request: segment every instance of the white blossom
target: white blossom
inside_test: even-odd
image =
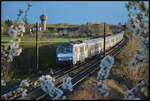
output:
[[[66,98],[66,96],[64,96],[63,95],[62,100],[65,100]]]
[[[19,54],[23,51],[21,50],[23,49],[19,48],[20,38],[20,36],[23,36],[23,34],[25,31],[25,29],[24,24],[18,23],[15,25],[13,25],[8,28],[8,35],[13,38],[15,39],[11,40],[10,41],[5,43],[4,46],[1,47],[1,59],[2,61],[6,61],[8,63],[13,61],[13,57],[16,56],[21,55]],[[21,92],[23,96],[25,96],[27,91],[28,90],[18,87],[20,88],[15,89],[17,90],[11,91],[1,96],[6,100],[9,98],[7,97],[16,96],[16,94],[21,94]],[[19,85],[21,86],[23,85],[28,87],[29,85],[28,83],[24,81],[25,82],[20,82],[23,83]],[[6,86],[6,84],[2,79],[1,82],[2,86]]]
[[[19,56],[21,54],[22,50],[22,48],[19,48],[19,40],[20,42],[19,38],[15,43],[13,40],[11,40],[7,43],[5,45],[3,49],[5,50],[2,50],[2,57],[7,59],[8,62],[12,62],[13,60],[14,55],[15,56]]]
[[[72,81],[71,83],[72,78],[70,77],[65,77],[63,80],[62,88],[65,89],[69,89],[67,90],[72,91],[73,90],[72,87]]]
[[[139,66],[144,66],[144,64],[146,56],[138,54],[135,54],[131,61],[128,63],[128,67],[130,67],[130,68],[134,65],[138,63],[138,61],[144,61],[140,64],[135,66],[137,67],[135,68],[141,67]]]
[[[17,37],[18,33],[18,28],[16,27],[13,26],[15,25],[11,25],[8,30],[8,34],[9,36],[14,38]]]
[[[21,95],[23,97],[27,96],[27,89],[24,89]]]
[[[142,54],[140,54],[140,56],[135,55],[128,65],[128,67],[132,67],[134,63],[136,65],[138,66],[135,66],[136,68],[144,66],[144,64],[146,60],[149,55],[149,35],[148,37],[149,31],[149,2],[140,1],[138,2],[134,1],[130,1],[127,5],[128,5],[129,14],[129,18],[128,23],[127,25],[129,30],[133,32],[134,37],[137,39],[141,38],[142,39],[141,44],[141,50]],[[142,61],[142,63],[140,64],[136,64],[140,61]]]
[[[100,67],[106,67],[111,68],[114,63],[114,58],[110,56],[106,56],[102,59]]]
[[[130,90],[128,90],[124,96],[124,99],[131,99],[131,100],[135,98],[135,96],[132,91],[132,89]]]
[[[17,88],[16,91],[18,93],[23,92],[23,88]]]
[[[102,95],[103,94],[105,96],[109,96],[109,92],[107,90],[107,86],[105,85],[104,84],[102,81],[100,81],[96,83],[96,85],[98,88],[98,89]]]
[[[143,79],[138,85],[137,83],[137,87],[140,88],[145,85],[145,83]]]
[[[13,94],[16,94],[16,91],[13,91]]]
[[[55,87],[56,96],[56,100],[60,98],[63,94],[63,91]]]
[[[149,48],[146,47],[146,44],[149,45],[149,38],[148,37],[144,39],[141,43],[141,51],[144,56],[147,57],[149,56],[149,50],[148,52]]]
[[[11,40],[7,43],[5,43],[5,47],[3,48],[6,50],[10,50],[7,48],[11,48],[10,49],[14,47],[15,46],[15,42],[12,40]]]
[[[22,80],[19,86],[22,87],[29,87],[30,84],[29,83],[27,80]]]
[[[55,81],[54,78],[53,78],[49,75],[44,76],[43,74],[39,79],[39,82],[41,87],[43,91],[49,94],[49,96],[54,97],[55,95],[56,99],[60,98],[63,94],[63,91],[62,91],[56,87],[55,86],[53,82]]]
[[[3,99],[7,100],[8,98],[8,94],[5,94],[1,96]]]
[[[1,80],[1,84],[2,86],[6,86],[6,84],[4,80]]]
[[[141,99],[135,96],[138,92],[139,92],[140,88],[144,86],[145,84],[144,80],[143,82],[142,80],[138,85],[137,83],[137,87],[131,89],[126,91],[125,96],[124,94],[124,99],[127,100],[127,99],[130,100],[139,100]]]
[[[100,69],[98,73],[97,79],[98,79],[101,81],[97,82],[96,87],[97,85],[98,89],[100,92],[101,93],[106,97],[107,96],[109,96],[109,92],[107,90],[107,86],[105,85],[104,84],[101,80],[104,79],[106,79],[108,77],[112,67],[114,63],[114,58],[110,56],[107,56],[103,58],[100,65]]]
[[[98,73],[97,79],[101,79],[99,80],[103,79],[106,79],[108,77],[112,67],[114,63],[114,58],[110,56],[107,56],[103,58],[100,65],[100,71]]]
[[[18,35],[23,36],[23,34],[25,31],[25,29],[24,24],[18,23],[18,25],[14,26],[15,25],[11,25],[8,30],[8,35],[11,37],[16,38]]]
[[[11,96],[16,97],[18,93],[20,95],[23,97],[27,95],[27,89],[23,88],[22,89],[23,86],[27,86],[28,88],[29,84],[26,80],[23,80],[20,84],[18,88],[13,91],[9,91],[9,92],[1,96],[5,99],[8,99],[8,97],[13,97]],[[20,87],[20,86],[21,86],[21,87]]]
[[[23,51],[21,50],[23,49],[19,48],[20,38],[18,37],[22,36],[22,35],[25,31],[25,29],[24,24],[18,23],[15,25],[11,25],[8,29],[8,35],[11,37],[16,38],[13,42],[13,40],[8,41],[10,42],[5,43],[5,46],[2,46],[2,50],[1,48],[2,54],[2,59],[7,58],[4,60],[7,60],[7,62],[12,62],[13,61],[13,57],[16,56],[21,55],[19,54]],[[21,36],[18,36],[19,35]]]
[[[20,24],[18,27],[18,30],[22,32],[25,32],[25,29],[24,24]]]
[[[8,95],[10,98],[13,94],[11,90],[9,93],[8,91]]]
[[[21,54],[22,50],[22,48],[17,48],[19,49],[16,49],[15,54],[14,52],[13,56],[19,56]]]

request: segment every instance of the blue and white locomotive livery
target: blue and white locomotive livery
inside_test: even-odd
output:
[[[85,61],[85,59],[92,57],[98,54],[103,51],[104,41],[104,39],[102,38],[95,38],[97,39],[85,40],[79,43],[73,43],[75,42],[68,43],[70,42],[66,43],[63,43],[59,45],[56,51],[56,60],[57,64],[61,65],[68,64],[73,64],[73,65],[79,62],[81,62]],[[106,50],[112,47],[122,40],[123,38],[123,33],[118,33],[120,34],[117,34],[109,36],[106,37]]]
[[[71,64],[73,60],[73,45],[70,43],[62,43],[64,44],[60,44],[56,51],[56,56],[57,54],[56,58],[56,62],[59,64],[63,64],[61,63],[65,64],[63,63],[67,64]]]

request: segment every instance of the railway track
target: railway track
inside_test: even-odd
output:
[[[76,88],[81,82],[94,73],[98,70],[99,70],[99,65],[101,61],[98,61],[98,62],[94,64],[83,72],[82,74],[78,74],[76,77],[72,78],[72,80],[73,88]],[[127,40],[120,42],[120,46],[116,48],[115,49],[115,50],[110,51],[105,54],[108,55],[114,56],[118,54],[124,46],[125,42],[126,44],[128,40]],[[45,94],[41,96],[36,99],[36,100],[40,100],[40,99],[44,100],[48,100],[53,99],[51,100],[56,100],[56,98],[52,98],[47,94]],[[68,95],[66,94],[71,92],[64,92],[65,95]],[[60,89],[61,86],[62,85],[58,86]],[[119,48],[118,52],[117,49],[117,48]]]
[[[95,58],[91,60],[87,60],[87,61],[74,67],[69,69],[70,70],[66,70],[66,68],[62,68],[62,69],[54,71],[54,74],[52,75],[56,80],[56,81],[55,85],[59,88],[61,87],[62,83],[62,81],[63,77],[69,73],[72,78],[73,88],[74,88],[88,76],[92,74],[99,69],[100,60],[103,56],[103,53],[100,53],[102,54],[96,56]],[[46,99],[54,99],[56,98],[51,98],[44,92],[40,89],[40,87],[37,88],[32,90],[31,90],[26,97],[22,98],[20,97],[22,96],[19,96],[14,98],[10,98],[10,100],[12,99],[23,100],[27,100],[31,99],[35,100]],[[127,38],[123,38],[123,40],[116,45],[114,46],[110,49],[106,51],[106,55],[110,55],[114,56],[119,53],[121,49],[128,40]],[[89,62],[90,61],[92,62]],[[86,63],[87,62],[89,63]]]

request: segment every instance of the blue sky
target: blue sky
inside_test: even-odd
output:
[[[40,22],[40,18],[39,17],[43,12],[43,8],[45,8],[44,12],[48,17],[47,23],[50,24],[55,24],[65,22],[75,24],[84,24],[88,22],[95,23],[96,21],[96,19],[98,19],[98,23],[106,22],[110,24],[118,24],[119,22],[124,23],[128,20],[128,12],[126,8],[125,9],[125,4],[128,2],[118,1],[93,1],[95,2],[89,1],[65,1],[50,1],[52,2],[44,1],[12,1],[10,2],[6,1],[4,2],[3,0],[2,4],[1,20],[9,19],[16,20],[17,18],[18,10],[20,7],[24,12],[26,8],[28,3],[32,4],[32,6],[29,12],[28,13],[28,21],[29,23],[33,23]],[[24,15],[25,14],[23,14],[20,20],[21,20]]]

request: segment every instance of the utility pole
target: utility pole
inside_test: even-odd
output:
[[[105,27],[105,21],[104,23],[104,58],[106,56],[105,51],[105,34],[106,36]]]
[[[38,72],[39,64],[39,52],[38,39],[38,26],[39,28],[38,23],[36,23],[36,67]]]

